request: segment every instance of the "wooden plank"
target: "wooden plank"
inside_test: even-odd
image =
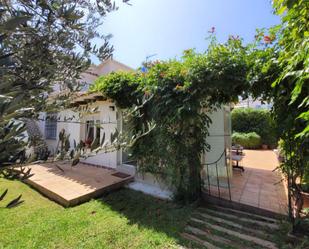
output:
[[[100,196],[107,192],[120,188],[124,185],[134,180],[133,176],[127,175],[127,177],[118,177],[118,171],[111,169],[91,166],[80,163],[73,168],[67,163],[62,163],[60,166],[63,171],[59,170],[54,163],[47,163],[45,164],[41,164],[29,166],[34,175],[25,181],[27,183],[44,195],[65,207],[74,206]]]

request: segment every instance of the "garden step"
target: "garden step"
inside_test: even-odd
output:
[[[226,220],[219,217],[217,217],[202,213],[199,213],[199,215],[206,219],[212,220],[219,223],[228,225],[229,226],[234,227],[240,229],[245,231],[243,232],[248,232],[254,234],[256,234],[263,237],[267,237],[267,233],[263,232],[265,231],[254,229],[252,229],[241,224],[236,223],[233,221]]]
[[[206,247],[208,249],[220,249],[220,248],[215,246],[212,244],[197,237],[191,234],[186,233],[182,233],[181,235],[184,239],[195,242],[196,243]]]
[[[266,226],[272,229],[279,229],[279,225],[277,224],[261,221],[256,220],[248,218],[240,217],[235,215],[229,214],[223,212],[217,211],[215,211],[211,209],[200,208],[198,209],[201,213],[207,213],[212,215],[224,217],[239,221],[255,224],[262,226]]]
[[[212,224],[203,220],[198,219],[194,218],[191,218],[191,220],[198,223],[203,224],[210,228],[227,234],[233,236],[240,238],[240,239],[255,243],[256,244],[263,247],[270,249],[278,249],[276,245],[272,242],[262,239],[249,235],[248,235],[238,232],[222,227],[221,226]]]
[[[204,231],[199,228],[196,228],[190,225],[185,228],[186,232],[189,232],[194,235],[199,236],[201,235],[206,237],[212,241],[228,245],[232,243],[232,241],[228,239],[224,238],[221,237],[213,234],[209,232]]]
[[[229,247],[227,248],[242,249],[248,249],[248,247],[243,245],[237,241],[229,240],[231,239],[227,238],[226,234],[224,234],[224,237],[220,235],[215,235],[213,232],[215,231],[205,228],[200,228],[202,227],[197,228],[193,226],[195,225],[189,225],[185,228],[186,232],[187,232],[194,235],[195,236],[199,237],[199,239],[204,240],[203,237],[205,237],[210,240],[214,242],[222,244],[225,247],[223,248]],[[206,229],[207,229],[207,231],[203,230]],[[203,236],[202,238],[200,237]]]
[[[261,221],[265,221],[271,223],[278,223],[279,221],[279,220],[272,218],[267,217],[255,214],[250,213],[243,211],[230,208],[218,206],[211,206],[217,210],[220,210],[227,213],[231,213],[231,212],[235,214],[236,215],[241,215],[250,216],[250,218],[256,219]]]

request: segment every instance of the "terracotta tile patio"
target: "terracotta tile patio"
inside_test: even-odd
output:
[[[276,213],[285,214],[287,213],[287,192],[285,184],[282,180],[281,174],[277,171],[273,171],[278,165],[278,161],[275,153],[270,150],[244,150],[245,156],[239,165],[244,166],[245,170],[244,173],[237,169],[233,169],[233,176],[231,179],[231,195],[232,201],[271,211]],[[224,188],[220,187],[220,195],[222,198],[229,199],[228,188]],[[218,195],[217,187],[212,185],[211,189],[212,195]]]
[[[55,163],[47,163],[30,165],[31,171],[34,175],[25,181],[44,195],[66,207],[73,206],[99,196],[106,192],[119,188],[129,182],[133,180],[133,177],[129,175],[121,173],[115,170],[101,167],[92,166],[80,163],[73,168],[67,163],[57,162],[57,164],[63,171],[56,167]]]

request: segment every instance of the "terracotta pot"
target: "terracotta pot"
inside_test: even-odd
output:
[[[263,150],[267,150],[268,149],[268,145],[264,144],[262,144],[262,148]]]
[[[304,203],[303,204],[303,208],[309,208],[309,193],[305,192],[300,193],[302,194],[303,199]]]

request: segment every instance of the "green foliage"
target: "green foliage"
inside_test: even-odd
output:
[[[16,207],[22,203],[24,202],[21,199],[22,195],[19,195],[18,197],[12,200],[7,204],[6,205],[5,207],[7,208],[11,208]],[[7,189],[2,193],[0,193],[0,201],[2,201],[4,199],[8,192],[8,189]]]
[[[289,106],[295,106],[297,111],[294,115],[293,119],[300,119],[298,120],[305,123],[301,131],[301,126],[297,136],[309,136],[309,96],[309,76],[308,72],[309,64],[308,54],[309,48],[309,23],[308,19],[309,13],[309,5],[307,0],[295,0],[291,1],[281,0],[276,0],[274,3],[275,10],[282,18],[282,28],[279,41],[280,50],[278,62],[282,70],[274,85],[280,89],[285,89],[286,91],[284,99]]]
[[[234,144],[238,144],[244,147],[244,148],[255,149],[259,148],[261,145],[261,137],[256,133],[255,132],[243,133],[234,132],[232,135],[232,143]]]
[[[309,5],[307,0],[275,0],[273,3],[276,13],[282,17],[282,25],[276,32],[277,39],[272,45],[262,49],[260,55],[256,57],[252,56],[252,63],[256,61],[260,62],[258,66],[252,75],[255,81],[255,86],[262,85],[266,79],[267,84],[271,83],[272,89],[266,89],[268,97],[272,98],[273,104],[272,115],[277,125],[278,133],[283,141],[281,151],[284,156],[284,160],[280,167],[282,171],[288,178],[290,220],[294,221],[295,215],[298,218],[302,208],[302,204],[299,185],[299,181],[303,179],[304,175],[308,175],[309,149],[309,143],[308,139],[309,131],[309,117],[308,113],[309,101],[309,76],[308,72],[309,64],[308,56],[309,46],[309,24],[308,20],[309,12]],[[264,92],[261,88],[256,87],[255,96]],[[264,55],[265,60],[261,60],[261,54]],[[264,73],[258,73],[258,69]]]
[[[243,108],[236,108],[231,112],[232,128],[233,132],[238,132],[245,133],[254,132],[261,136],[261,143],[269,145],[276,145],[278,139],[276,135],[276,128],[274,120],[272,119],[270,111],[261,109]]]
[[[118,72],[116,73],[111,73],[105,76],[102,76],[97,79],[94,84],[91,88],[91,91],[99,91],[103,92],[106,97],[112,99],[116,102],[119,107],[124,108],[137,104],[136,102],[137,98],[136,93],[138,86],[139,88],[140,79],[138,74],[133,72],[132,73]]]
[[[149,122],[153,122],[156,126],[151,132],[137,140],[131,148],[132,155],[137,160],[139,171],[153,173],[165,178],[168,183],[176,189],[175,198],[184,201],[192,201],[199,197],[202,185],[200,173],[201,169],[200,156],[204,151],[209,149],[206,139],[211,121],[208,115],[212,111],[221,106],[237,99],[238,94],[246,89],[246,73],[245,50],[240,41],[229,40],[226,44],[218,44],[213,40],[210,47],[205,53],[199,54],[191,50],[187,50],[180,61],[172,60],[161,62],[151,63],[146,73],[115,73],[98,79],[92,89],[102,93],[116,102],[121,108],[131,108],[127,117],[127,124],[130,135],[136,134]]]

